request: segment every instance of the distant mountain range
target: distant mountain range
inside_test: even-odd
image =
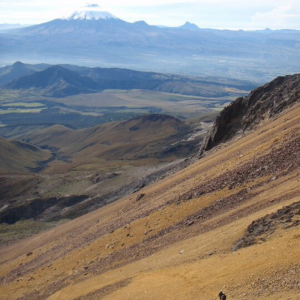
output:
[[[4,84],[21,77],[35,73],[35,72],[44,70],[50,66],[51,65],[43,64],[38,64],[34,65],[24,64],[18,61],[12,65],[9,65],[0,69],[0,84]]]
[[[95,92],[98,91],[96,82],[89,78],[67,69],[59,66],[48,67],[45,71],[37,72],[24,76],[11,82],[6,85],[6,88],[11,89],[29,89],[34,88],[43,90],[43,94],[48,96],[59,97],[74,94]]]
[[[32,24],[31,25],[27,24],[29,25],[19,24],[14,24],[2,23],[4,24],[0,24],[0,30],[6,30],[18,28],[31,26]]]
[[[216,79],[175,75],[171,75],[151,72],[141,72],[132,70],[116,68],[90,68],[71,65],[57,65],[53,66],[45,64],[32,65],[17,62],[12,65],[0,68],[0,82],[4,89],[15,90],[27,90],[36,91],[37,95],[56,97],[62,97],[79,94],[93,93],[108,89],[120,89],[125,90],[136,89],[153,90],[163,92],[202,96],[222,96],[229,95],[230,92],[226,91],[224,87],[245,90],[252,90],[256,85],[242,80],[232,80],[227,83],[221,83]]]
[[[0,32],[0,55],[2,63],[19,60],[35,62],[43,61],[51,64],[66,63],[95,66],[118,67],[162,72],[226,76],[256,80],[265,81],[279,74],[296,73],[300,67],[300,35],[299,31],[288,30],[282,31],[238,31],[202,29],[188,22],[182,26],[173,28],[167,27],[150,26],[143,21],[132,23],[126,22],[114,16],[108,12],[76,12],[68,19],[58,19],[42,24]]]

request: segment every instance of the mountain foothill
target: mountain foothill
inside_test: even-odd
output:
[[[208,96],[210,95],[225,96],[230,94],[224,90],[225,84],[220,83],[217,79],[213,79],[204,77],[186,76],[151,72],[143,72],[126,69],[114,68],[95,68],[81,67],[74,65],[56,65],[52,66],[45,64],[32,65],[17,62],[12,65],[6,67],[0,68],[0,82],[4,89],[13,90],[34,90],[42,96],[55,97],[64,97],[72,95],[94,93],[109,89],[118,89],[122,90],[141,89],[198,96]],[[245,80],[228,80],[226,87],[243,90],[248,90],[254,87],[256,84]],[[216,90],[213,92],[205,91],[205,85],[210,85]]]

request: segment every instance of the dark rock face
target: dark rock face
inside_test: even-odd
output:
[[[254,221],[249,225],[245,234],[242,238],[238,240],[232,248],[233,252],[241,248],[250,246],[254,244],[261,243],[267,240],[276,230],[280,228],[287,229],[298,226],[300,225],[300,202],[296,202],[288,206],[286,206],[279,210],[277,212]]]
[[[72,206],[78,203],[82,202],[89,197],[84,195],[80,195],[78,196],[71,196],[60,198],[54,197],[46,199],[35,199],[24,204],[16,207],[12,206],[12,207],[8,206],[7,208],[0,212],[0,223],[14,224],[20,220],[25,219],[32,219],[30,218],[38,219],[44,217],[45,212],[51,208],[55,208],[59,213],[63,208]],[[49,221],[59,219],[59,214],[52,213],[52,214],[48,212],[49,217]]]
[[[300,74],[284,76],[283,77],[279,77],[267,84],[254,90],[246,97],[239,98],[223,109],[218,116],[212,129],[206,138],[201,147],[199,156],[221,143],[229,140],[241,132],[251,129],[261,121],[267,118],[271,118],[296,102],[300,100]]]
[[[138,194],[136,198],[136,201],[139,201],[146,195],[142,193],[143,194]]]

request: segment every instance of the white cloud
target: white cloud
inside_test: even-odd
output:
[[[267,28],[267,27],[272,29],[293,28],[299,27],[299,22],[298,22],[300,14],[300,4],[293,2],[278,6],[269,11],[265,12],[257,12],[251,19],[251,27],[256,28]]]

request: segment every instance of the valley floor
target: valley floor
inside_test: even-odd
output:
[[[226,294],[228,300],[264,300],[299,300],[300,290],[300,155],[300,104],[296,104],[292,108],[261,124],[257,129],[211,151],[205,157],[181,171],[107,206],[41,234],[0,249],[0,299],[11,300],[21,299],[78,300],[108,299],[121,300],[155,299],[160,300],[215,300],[221,288]]]

